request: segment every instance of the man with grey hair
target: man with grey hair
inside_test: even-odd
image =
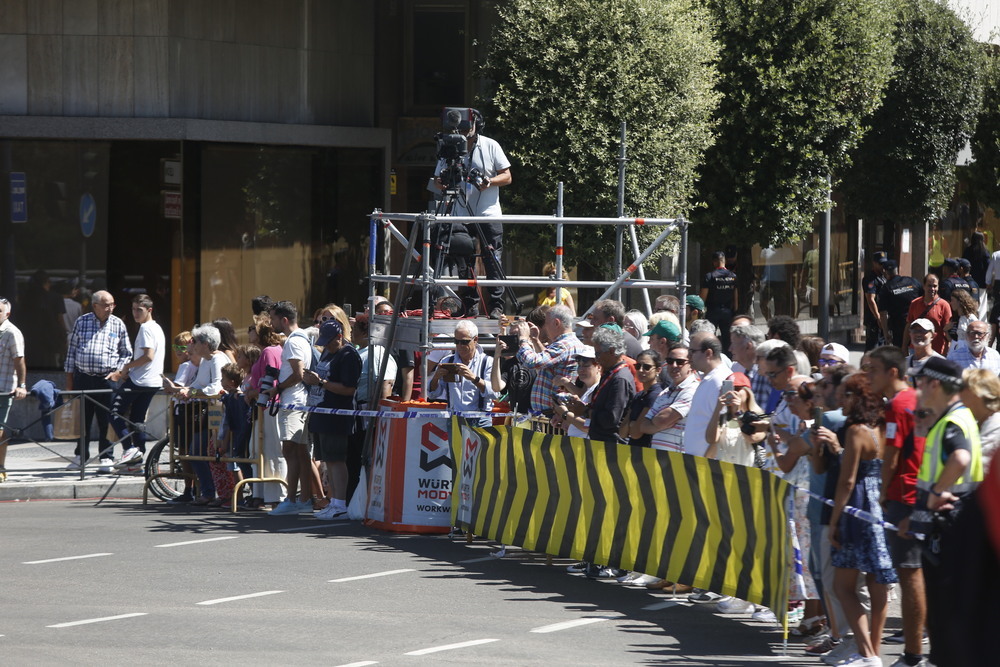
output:
[[[514,323],[511,328],[511,334],[519,336],[519,346],[516,353],[517,360],[523,368],[536,370],[538,374],[531,390],[531,408],[536,411],[550,411],[557,392],[556,385],[561,377],[574,377],[577,369],[577,357],[584,347],[573,331],[574,319],[572,311],[566,306],[559,304],[550,308],[546,314],[544,328],[549,344],[543,347],[539,337],[540,331],[537,326],[523,321]]]
[[[495,396],[491,383],[487,378],[492,377],[493,357],[484,353],[478,344],[478,327],[470,320],[461,320],[454,329],[455,352],[443,358],[437,366],[428,386],[428,398],[446,401],[450,410],[488,412],[492,410],[492,401]],[[491,418],[487,416],[476,419],[475,423],[481,427],[491,426]]]
[[[84,401],[85,428],[89,431],[93,419],[97,419],[101,466],[98,472],[110,472],[113,462],[113,447],[107,438],[112,395],[111,376],[132,360],[132,349],[124,322],[112,313],[115,307],[114,297],[107,291],[99,290],[93,294],[92,311],[78,318],[70,335],[64,367],[67,390],[105,390],[88,396],[88,400]],[[89,459],[89,437],[84,433],[82,451],[78,443],[75,457],[67,469],[78,469]]]
[[[771,380],[766,373],[765,363],[768,356],[774,349],[781,347],[789,347],[787,343],[779,339],[768,339],[756,347],[755,355],[758,377],[762,378],[762,386],[758,394],[758,384],[755,378],[751,380],[754,395],[759,407],[766,412],[770,412],[769,406],[773,409],[772,401],[776,404],[781,395],[772,385]]]
[[[619,443],[619,430],[629,404],[636,393],[633,375],[625,361],[626,343],[622,333],[607,327],[598,327],[591,338],[596,355],[596,361],[602,368],[601,380],[594,392],[588,407],[590,422],[589,439],[613,443]]]

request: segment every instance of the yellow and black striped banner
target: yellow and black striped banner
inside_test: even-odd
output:
[[[784,612],[790,573],[786,503],[791,487],[777,476],[759,469],[666,451],[605,443],[511,427],[474,428],[453,417],[452,450],[456,476],[452,500],[453,524],[490,539],[534,551],[642,572],[770,607],[780,616]]]

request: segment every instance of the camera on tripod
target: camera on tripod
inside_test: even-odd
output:
[[[481,116],[477,110],[466,108],[456,108],[446,107],[442,113],[442,120],[445,131],[436,134],[437,148],[436,159],[446,164],[438,176],[448,191],[456,192],[462,188],[466,182],[473,183],[476,187],[485,182],[485,177],[478,169],[478,183],[470,179],[473,173],[466,174],[464,159],[468,153],[467,132],[479,122]]]

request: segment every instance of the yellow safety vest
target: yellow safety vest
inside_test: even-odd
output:
[[[960,428],[971,443],[971,461],[965,472],[949,490],[956,495],[964,494],[973,490],[983,478],[982,449],[978,424],[971,410],[964,406],[949,410],[928,432],[925,448],[917,481],[917,488],[929,492],[940,476],[945,466],[942,456],[942,441],[947,424],[954,424]]]

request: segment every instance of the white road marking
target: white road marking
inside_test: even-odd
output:
[[[228,602],[277,594],[285,592],[280,590],[274,590],[229,597],[198,602],[195,604],[205,606]]]
[[[643,610],[648,610],[652,611],[664,609],[669,608],[675,606],[679,606],[679,602],[671,600],[656,603],[646,606],[642,607]]]
[[[611,619],[604,617],[595,617],[593,618],[586,618],[552,624],[531,629],[529,632],[534,633],[549,633],[577,627],[606,621]]]
[[[459,561],[458,560],[457,564],[465,564],[481,562],[499,560],[495,557],[491,555],[489,556]]]
[[[403,573],[417,571],[414,569],[397,569],[399,570],[394,570],[358,576],[329,580],[328,583],[338,583],[379,577]]]
[[[350,522],[337,522],[339,523],[317,524],[311,524],[303,526],[289,528],[279,529],[273,532],[292,532],[312,530],[314,529],[321,528],[350,525]]]
[[[96,618],[50,625],[45,627],[52,628],[63,628],[95,623],[122,619],[148,615],[148,613],[143,612],[139,612],[106,617]]]
[[[463,642],[417,650],[405,653],[405,655],[416,656],[420,656],[438,652],[463,648],[473,646],[485,644],[499,641],[499,639],[481,639]]]
[[[361,661],[357,662],[349,663],[337,666],[335,667],[365,667],[378,664],[378,661]]]
[[[224,536],[222,537],[218,537],[172,543],[156,545],[153,547],[161,548],[165,548],[195,544],[226,540],[236,539],[240,536]]]
[[[86,559],[90,558],[114,555],[111,553],[95,553],[84,555],[56,558],[40,560],[23,562],[23,564],[41,564],[66,561],[81,559]]]

